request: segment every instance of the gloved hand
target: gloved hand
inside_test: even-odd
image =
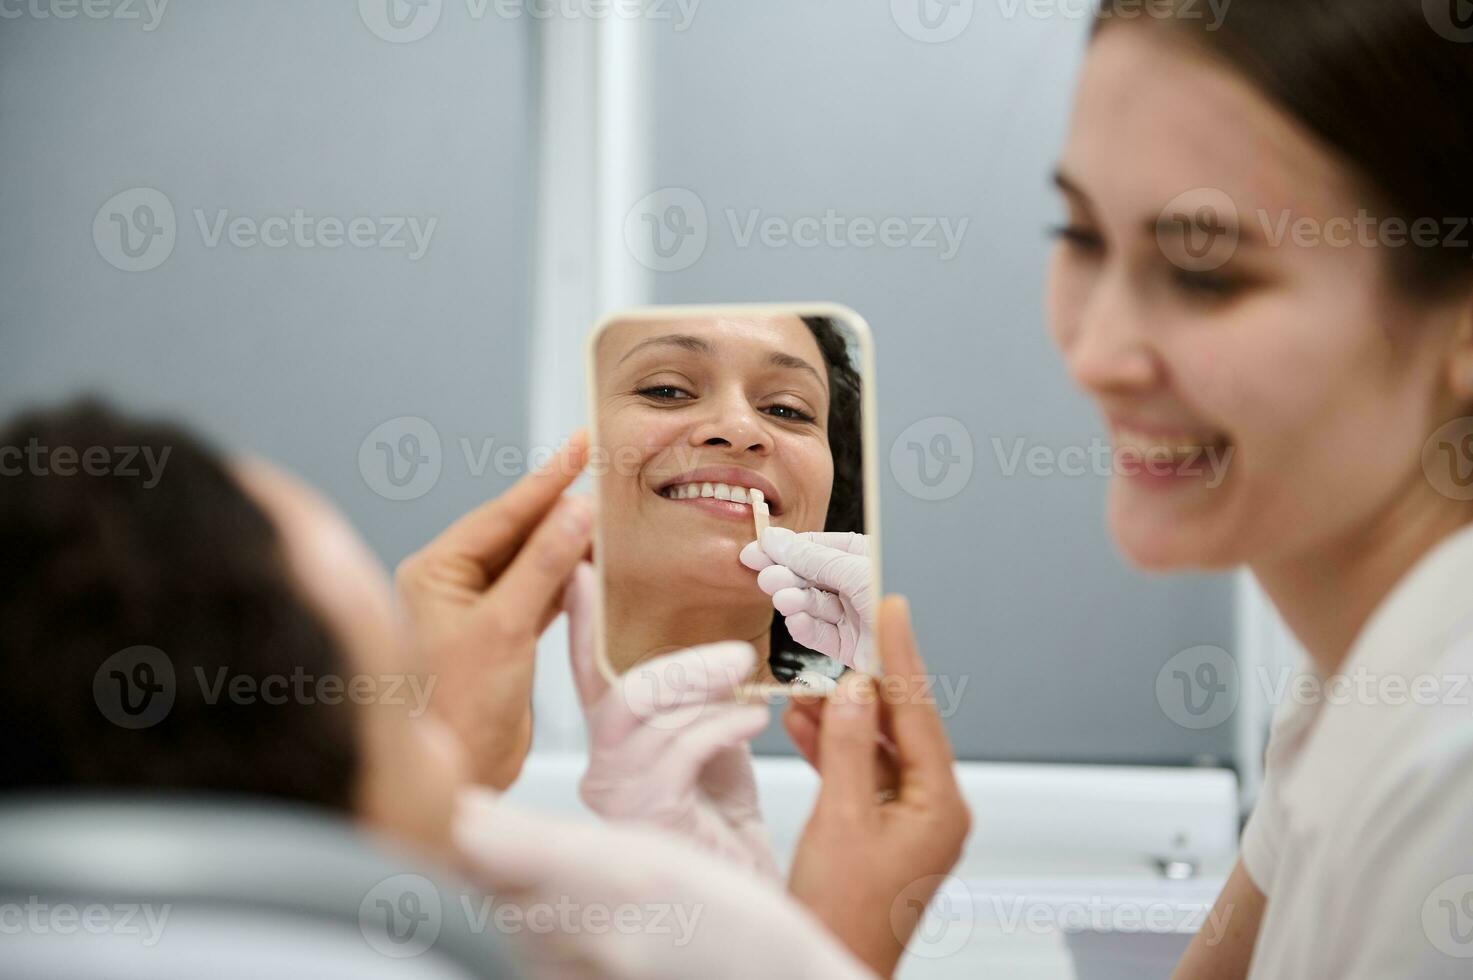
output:
[[[780,527],[768,527],[759,541],[750,542],[739,555],[742,564],[758,572],[758,586],[771,597],[776,610],[783,615],[789,632],[796,641],[860,671],[874,672],[873,638],[877,598],[873,594],[873,574],[866,535],[850,532],[796,532]]]
[[[650,824],[682,834],[710,852],[774,878],[780,875],[761,816],[748,742],[769,722],[767,705],[737,703],[730,696],[751,674],[755,658],[753,648],[745,642],[715,643],[662,656],[632,668],[611,687],[595,664],[594,617],[596,574],[586,562],[576,570],[565,601],[569,613],[572,665],[589,732],[589,763],[580,785],[581,798],[595,812],[609,820]]]

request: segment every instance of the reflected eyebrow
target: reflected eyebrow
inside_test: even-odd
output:
[[[671,334],[647,339],[637,344],[622,356],[618,363],[622,363],[640,351],[652,347],[674,347],[694,353],[708,355],[714,352],[712,345],[702,338],[687,334]],[[768,358],[768,362],[775,367],[807,371],[827,387],[824,375],[804,359],[781,351],[773,351]]]
[[[800,357],[781,352],[772,352],[769,357],[769,363],[777,367],[789,369],[806,370],[827,387],[826,379],[808,362]]]
[[[630,357],[642,350],[650,347],[663,346],[676,347],[696,354],[710,354],[712,349],[708,342],[696,336],[685,334],[672,334],[647,339],[637,344],[627,352],[618,363],[622,363]]]

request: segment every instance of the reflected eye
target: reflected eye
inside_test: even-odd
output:
[[[797,407],[778,404],[762,410],[773,416],[784,420],[811,423],[816,421],[815,416]]]
[[[691,393],[673,385],[655,385],[639,389],[635,393],[643,397],[658,401],[668,401],[687,400],[694,397]]]

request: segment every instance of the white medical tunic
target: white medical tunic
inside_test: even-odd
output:
[[[1473,671],[1473,527],[1442,541],[1402,579],[1364,627],[1337,675],[1326,679],[1304,672],[1280,688],[1276,678],[1263,678],[1279,701],[1269,743],[1263,794],[1244,832],[1241,855],[1246,871],[1268,900],[1249,972],[1254,980],[1328,978],[1359,980],[1473,978]]]

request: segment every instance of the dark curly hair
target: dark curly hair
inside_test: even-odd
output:
[[[802,320],[814,336],[826,365],[830,395],[827,430],[834,470],[832,490],[824,530],[863,532],[865,528],[862,419],[862,376],[851,360],[846,336],[830,316],[802,316]],[[786,684],[804,668],[831,669],[837,663],[801,645],[790,636],[782,616],[773,615],[769,663],[775,677]]]
[[[210,449],[178,426],[127,419],[96,401],[22,415],[0,432],[0,662],[0,746],[0,793],[65,789],[204,791],[258,794],[347,810],[355,787],[357,755],[350,707],[230,697],[227,677],[329,677],[345,669],[339,645],[293,586],[275,527]],[[125,728],[108,715],[106,660],[139,645],[173,669],[173,702],[161,719],[145,727]]]

